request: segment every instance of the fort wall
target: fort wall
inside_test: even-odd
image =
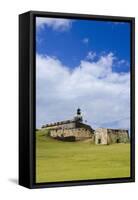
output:
[[[78,140],[82,140],[92,138],[90,139],[94,140],[94,135],[90,130],[83,128],[74,128],[70,129],[56,129],[50,130],[50,136],[54,138],[59,137],[75,136],[75,139]]]
[[[108,144],[108,140],[107,137],[108,139],[107,133],[107,129],[99,128],[97,129],[96,129],[94,133],[95,133],[95,144]]]
[[[72,121],[73,122],[69,121],[70,122],[66,121],[64,122],[66,123],[61,122],[57,123],[52,123],[42,127],[42,128],[53,129],[63,129],[64,128],[65,129],[69,129],[77,127],[76,126],[76,122]]]
[[[119,143],[124,143],[129,142],[129,137],[128,130],[122,129],[111,129],[103,128],[99,128],[95,130],[95,143],[98,144],[104,144]]]

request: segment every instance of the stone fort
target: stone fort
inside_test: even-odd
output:
[[[98,128],[95,130],[90,126],[84,123],[83,122],[83,117],[82,117],[80,108],[78,108],[75,117],[71,120],[62,121],[54,123],[48,124],[42,126],[43,129],[47,129],[49,132],[49,136],[53,138],[65,141],[76,141],[89,139],[93,142],[91,143],[100,144],[105,144],[120,143],[124,143],[129,142],[129,137],[128,130],[124,129],[116,129],[102,128]]]

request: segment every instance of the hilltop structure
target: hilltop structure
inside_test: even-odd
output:
[[[74,136],[74,140],[82,140],[92,138],[94,137],[94,130],[88,125],[83,123],[83,116],[82,118],[80,107],[79,109],[78,107],[76,116],[71,120],[62,121],[54,123],[44,125],[42,128],[45,128],[49,130],[50,132],[50,136],[54,138],[62,139],[66,137],[70,138],[71,136],[73,140],[73,138]]]
[[[71,120],[62,121],[45,125],[41,127],[49,130],[49,135],[54,138],[62,140],[69,141],[82,140],[91,139],[92,142],[96,144],[102,144],[121,143],[125,143],[129,141],[129,137],[128,130],[124,129],[115,129],[103,128],[99,128],[95,130],[90,126],[84,123],[83,124],[83,119],[80,108],[79,109],[78,107],[76,116]]]
[[[99,128],[94,131],[95,137],[95,144],[104,144],[119,143],[127,143],[129,141],[129,137],[128,130],[122,129],[115,129],[103,128]]]

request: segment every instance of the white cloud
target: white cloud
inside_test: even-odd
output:
[[[118,63],[119,67],[120,65],[129,66],[130,65],[129,62],[123,59],[121,60],[119,60]]]
[[[85,38],[81,41],[85,44],[88,44],[89,42],[89,38]]]
[[[123,22],[119,21],[117,22],[118,21],[114,22],[110,22],[116,25],[126,24],[125,23],[127,22]]]
[[[91,51],[89,52],[88,53],[86,59],[88,60],[92,60],[96,57],[96,53]]]
[[[114,25],[118,25],[129,24],[128,22],[116,21],[109,21],[106,23]]]
[[[39,28],[44,28],[42,27],[47,26],[53,28],[55,30],[64,31],[68,30],[71,26],[72,22],[70,19],[54,18],[38,17],[36,19],[36,27]]]
[[[129,122],[130,112],[130,73],[117,73],[112,71],[113,62],[115,57],[114,57],[113,53],[109,53],[109,54],[102,56],[95,62],[94,61],[82,60],[80,61],[80,65],[73,69],[71,72],[68,67],[63,65],[57,58],[53,57],[38,55],[36,56],[37,78],[36,98],[37,106],[36,111],[37,127],[41,126],[41,125],[46,123],[68,119],[71,119],[75,113],[78,106],[82,109],[84,117],[93,128],[102,126],[116,128],[130,128]]]

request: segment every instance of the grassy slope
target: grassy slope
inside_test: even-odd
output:
[[[66,181],[69,180],[83,180],[90,179],[107,178],[126,177],[130,176],[130,145],[128,144],[100,145],[95,145],[90,142],[64,142],[55,140],[51,138],[47,137],[45,131],[37,131],[36,136],[36,182]]]

